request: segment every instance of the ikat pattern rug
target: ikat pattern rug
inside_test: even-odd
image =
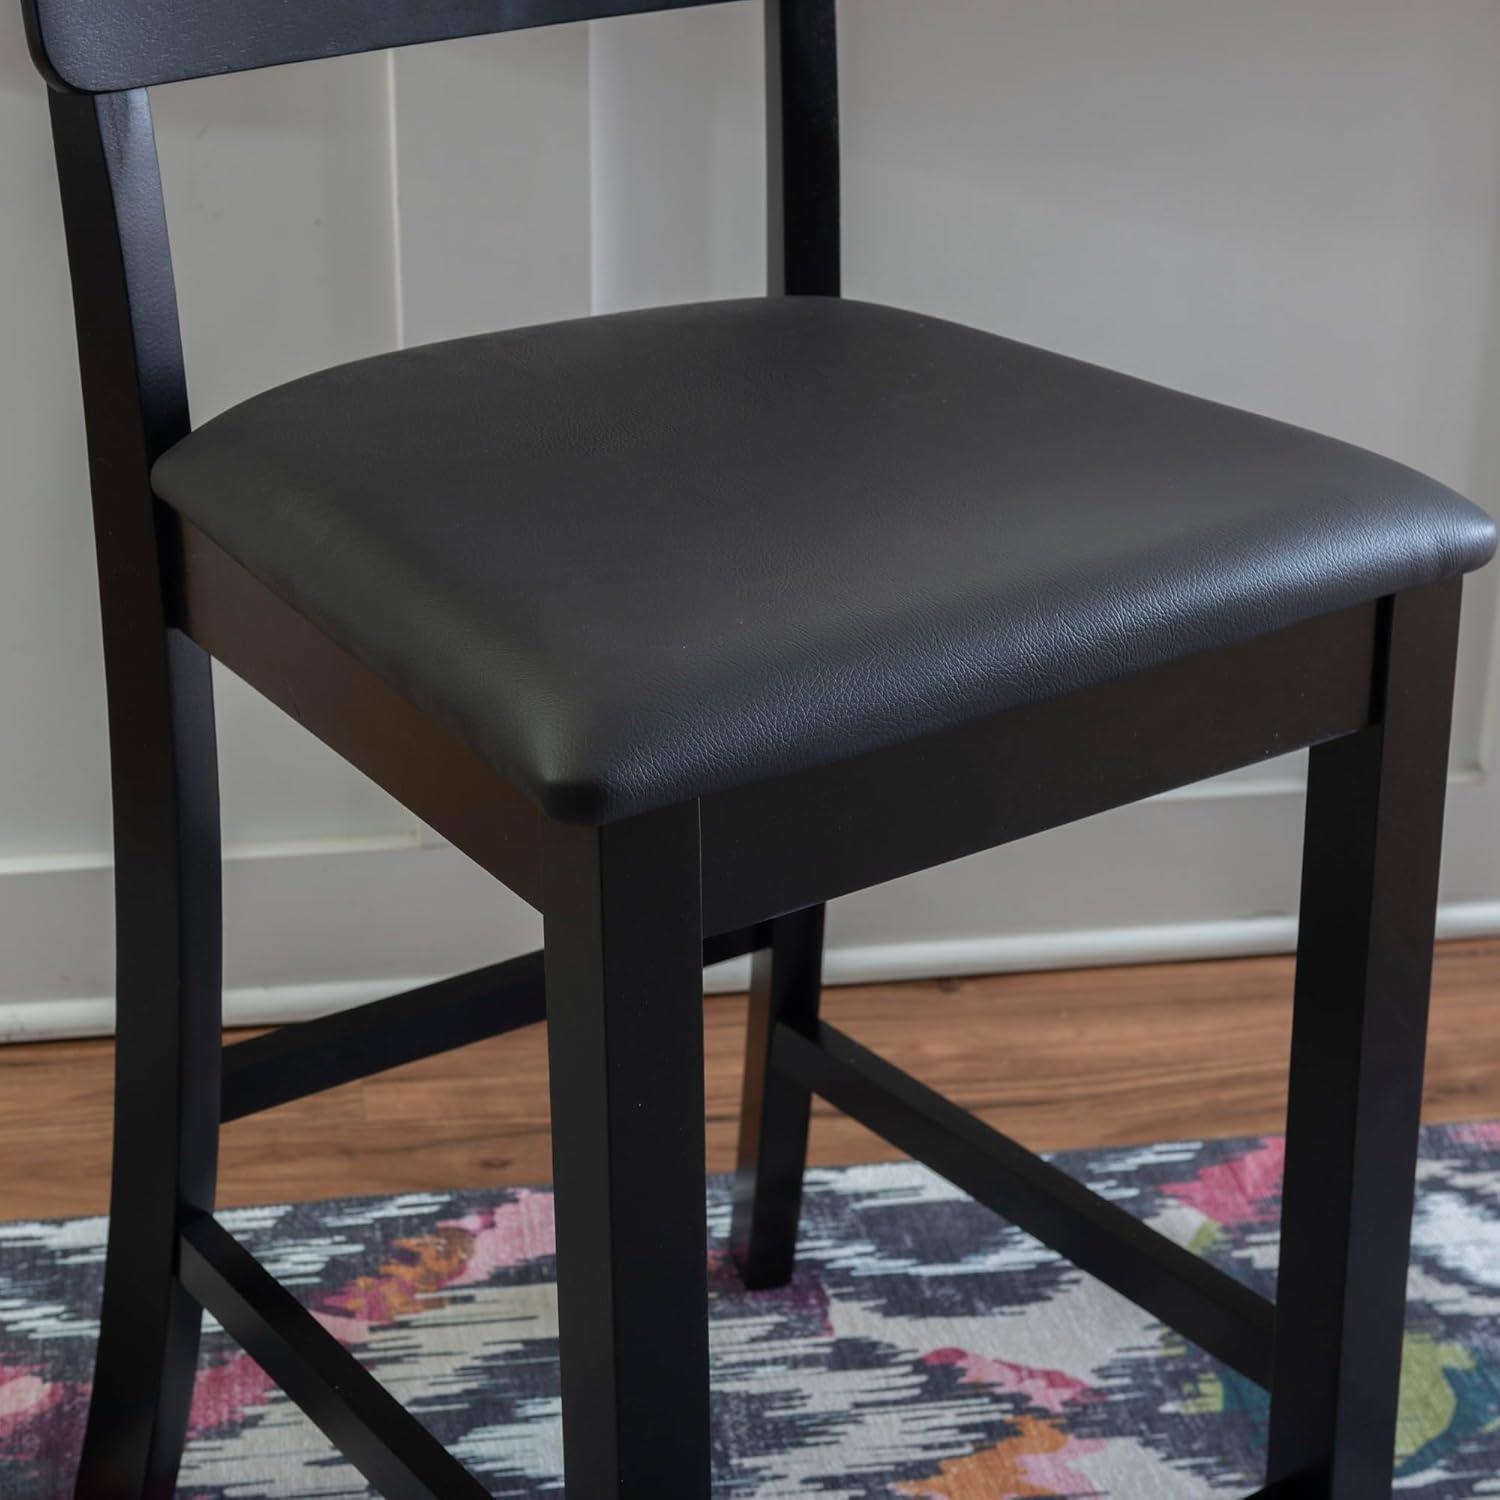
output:
[[[796,1281],[783,1291],[746,1294],[723,1254],[728,1215],[725,1183],[710,1186],[716,1495],[979,1500],[1049,1497],[1172,1500],[1245,1495],[1257,1487],[1267,1412],[1263,1394],[923,1169],[897,1164],[810,1172]],[[356,1199],[225,1212],[224,1221],[499,1496],[560,1494],[552,1201],[541,1189]],[[1424,1138],[1398,1452],[1401,1492],[1431,1498],[1500,1495],[1500,1122],[1430,1130]],[[0,1496],[52,1500],[67,1496],[86,1404],[105,1222],[0,1223]],[[1059,1155],[1059,1164],[1164,1232],[1270,1295],[1273,1289],[1282,1142],[1272,1139],[1180,1143]],[[205,1342],[179,1494],[210,1500],[366,1496],[366,1486],[251,1361],[210,1326]]]

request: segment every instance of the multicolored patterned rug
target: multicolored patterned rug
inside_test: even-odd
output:
[[[1091,1497],[1144,1500],[1243,1495],[1256,1486],[1267,1408],[1261,1393],[921,1168],[900,1164],[810,1172],[797,1279],[785,1291],[745,1294],[725,1260],[726,1184],[712,1184],[711,1247],[717,1495],[928,1498]],[[550,1194],[525,1190],[358,1199],[225,1212],[224,1220],[500,1496],[558,1494],[560,1467]],[[1434,1129],[1425,1134],[1399,1441],[1400,1489],[1426,1497],[1500,1496],[1500,1123]],[[0,1225],[0,1496],[52,1500],[67,1495],[85,1406],[104,1233],[102,1219]],[[1273,1289],[1281,1142],[1273,1137],[1066,1154],[1055,1159],[1089,1184],[1269,1294]],[[206,1338],[180,1492],[196,1497],[364,1496],[367,1488],[247,1357],[214,1328]]]

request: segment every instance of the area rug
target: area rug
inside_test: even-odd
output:
[[[726,1260],[727,1184],[710,1185],[716,1496],[926,1497],[953,1500],[1071,1497],[1152,1500],[1244,1495],[1258,1485],[1268,1407],[1261,1392],[916,1165],[886,1164],[809,1173],[797,1278],[786,1290],[746,1294]],[[223,1219],[498,1496],[558,1495],[560,1466],[551,1198],[541,1189],[353,1199],[225,1212]],[[1430,1498],[1500,1495],[1500,1123],[1431,1129],[1424,1137],[1398,1452],[1401,1491]],[[0,1496],[55,1500],[67,1495],[86,1402],[105,1223],[93,1219],[0,1225]],[[1064,1153],[1055,1161],[1164,1232],[1270,1295],[1273,1288],[1282,1143],[1273,1138]],[[251,1361],[211,1327],[204,1348],[179,1493],[191,1497],[366,1496],[366,1486]]]

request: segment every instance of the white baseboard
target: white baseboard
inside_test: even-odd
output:
[[[225,1025],[238,1027],[282,1025],[358,1005],[388,994],[432,982],[425,976],[404,976],[294,985],[226,989],[224,996]],[[93,1037],[112,1034],[114,1026],[114,997],[48,998],[0,1001],[0,1044]]]
[[[868,945],[829,949],[825,957],[824,978],[830,984],[874,983],[983,974],[1181,961],[1292,952],[1296,944],[1297,923],[1294,915],[1068,931],[1012,934],[887,945]],[[1446,904],[1438,912],[1438,936],[1442,941],[1500,934],[1500,901]],[[723,988],[743,988],[748,978],[748,960],[720,967],[735,970],[735,984]]]
[[[829,948],[825,958],[825,981],[830,984],[872,983],[1052,969],[1191,960],[1290,952],[1296,940],[1296,918],[1282,915],[1227,920],[1063,932],[1048,932]],[[356,1005],[397,990],[416,987],[440,976],[403,976],[272,987],[232,989],[225,993],[225,1021],[230,1026],[280,1025]],[[0,1000],[0,1044],[106,1035],[113,1030],[113,1000],[107,997]],[[1443,940],[1500,934],[1500,902],[1449,903],[1439,910],[1438,935]],[[748,958],[717,965],[705,974],[705,988],[713,994],[741,990],[748,984]]]

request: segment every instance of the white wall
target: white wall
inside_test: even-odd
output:
[[[1330,431],[1423,467],[1496,508],[1500,455],[1489,416],[1500,396],[1500,9],[1479,0],[858,0],[843,7],[848,291],[969,321]],[[299,371],[410,341],[661,301],[755,293],[763,273],[759,16],[744,3],[572,27],[174,87],[156,97],[195,405],[200,416]],[[106,761],[79,409],[44,97],[26,62],[14,7],[0,10],[0,449],[5,455],[0,566],[0,1036],[100,1028],[111,986]],[[838,903],[831,926],[834,974],[913,972],[1286,945],[1293,929],[1300,811],[1299,767],[1280,764],[1057,832]],[[535,945],[536,919],[355,773],[228,679],[221,700],[227,839],[228,980],[234,1016],[298,1014]],[[1470,589],[1444,893],[1446,931],[1500,930],[1500,795],[1490,774],[1496,591],[1490,574]]]

